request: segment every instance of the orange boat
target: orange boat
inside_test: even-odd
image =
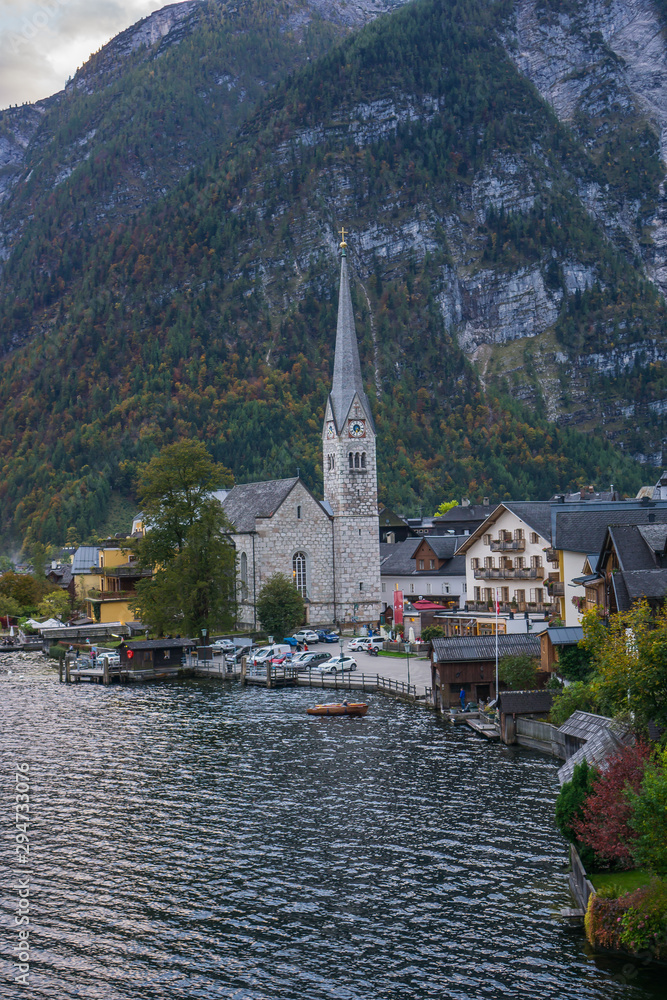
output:
[[[332,704],[316,705],[315,707],[307,709],[307,714],[319,716],[340,716],[344,715],[357,716],[364,716],[368,710],[368,705],[365,703],[349,703],[345,702],[338,704]]]

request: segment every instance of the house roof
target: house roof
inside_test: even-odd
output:
[[[428,600],[418,600],[411,602],[413,608],[418,611],[437,610],[445,610],[445,606]]]
[[[379,523],[381,527],[394,527],[407,528],[407,522],[396,513],[394,510],[381,503],[378,508]]]
[[[580,710],[576,710],[559,729],[561,733],[575,737],[580,739],[587,740],[591,738],[602,730],[607,728],[612,721],[610,718],[587,712]]]
[[[553,701],[553,692],[548,690],[536,690],[532,691],[512,691],[500,692],[498,700],[498,709],[501,714],[521,714],[546,713],[550,711]]]
[[[439,638],[432,640],[434,662],[443,663],[460,661],[489,660],[495,658],[496,642],[496,636],[467,636],[463,637]],[[498,634],[498,649],[499,657],[507,655],[525,654],[536,657],[540,656],[540,641],[538,635],[530,634]]]
[[[193,647],[197,645],[197,640],[186,638],[163,638],[161,639],[126,642],[120,648],[123,650],[131,650],[135,651],[140,650],[170,648],[178,648]]]
[[[591,549],[600,551],[609,525],[663,523],[667,523],[667,504],[648,506],[641,506],[635,501],[629,501],[628,506],[623,502],[606,505],[595,505],[583,510],[568,510],[566,505],[552,504],[553,548],[561,550],[590,553]]]
[[[609,539],[615,550],[619,565],[622,570],[654,569],[656,565],[654,550],[646,542],[639,530],[639,526],[626,524],[618,525],[611,524],[608,529]],[[655,525],[651,525],[652,530]],[[663,526],[664,531],[667,526]]]
[[[417,579],[448,576],[465,576],[465,558],[454,554],[458,542],[462,536],[429,536],[425,538],[410,538],[398,544],[381,544],[381,576],[413,576]],[[446,560],[439,569],[427,570],[418,570],[414,556],[418,548],[426,539],[438,558]],[[434,546],[432,542],[443,542],[443,545]]]
[[[550,542],[551,538],[551,504],[547,502],[520,501],[514,502],[508,501],[497,506],[490,512],[487,518],[462,544],[460,550],[463,553],[468,551],[472,544],[489,531],[490,526],[498,520],[505,511],[510,511],[518,517],[531,529],[541,536],[545,541]]]
[[[391,545],[387,543],[381,544],[381,575],[408,575],[413,573],[415,569],[415,564],[412,558],[417,548],[421,543],[421,539],[409,538],[402,542]]]
[[[612,575],[612,582],[614,586],[619,610],[627,610],[635,601],[645,597],[650,600],[661,600],[667,595],[667,569],[655,569],[624,571]]]
[[[541,635],[547,635],[553,645],[575,645],[583,639],[583,628],[579,626],[573,627],[551,627],[542,632]]]
[[[72,575],[77,575],[88,574],[92,572],[99,572],[98,567],[98,562],[99,548],[96,546],[81,546],[75,551],[72,562]]]
[[[434,552],[438,559],[451,559],[466,536],[456,535],[446,535],[438,536],[430,535],[422,538]]]
[[[600,729],[595,733],[565,763],[558,771],[558,777],[561,785],[567,781],[571,780],[575,766],[585,760],[590,764],[602,769],[607,758],[623,746],[632,744],[634,740],[630,732],[620,724],[608,719],[608,725]]]
[[[291,479],[275,480],[237,485],[228,494],[222,504],[223,509],[229,520],[239,533],[254,531],[256,526],[255,521],[256,517],[271,517],[287,497],[300,478],[296,477]]]

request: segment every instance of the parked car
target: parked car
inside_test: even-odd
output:
[[[367,642],[367,646],[370,644],[374,646],[379,650],[383,649],[385,640],[384,637],[375,635],[373,636],[367,637],[366,644]]]
[[[357,667],[357,663],[352,657],[346,656],[336,656],[326,661],[317,668],[320,672],[328,674],[335,674],[339,672],[356,671]]]
[[[297,640],[298,643],[305,643],[310,644],[319,642],[319,638],[318,633],[310,629],[302,629],[292,637]]]
[[[236,648],[237,648],[231,640],[220,639],[216,641],[211,645],[217,649],[221,649],[225,655],[234,655],[236,652]]]
[[[294,648],[298,647],[299,642],[296,638],[292,636],[288,636],[283,638],[282,642],[289,645]]]
[[[293,659],[293,664],[299,670],[319,669],[320,665],[325,665],[331,660],[331,654],[324,652],[303,652],[296,655]]]
[[[365,636],[361,637],[354,638],[350,640],[347,647],[348,651],[359,651],[364,650],[368,647],[369,637]]]
[[[275,644],[261,647],[252,655],[250,662],[254,665],[264,665],[267,661],[279,656],[291,653],[292,647],[287,644]]]
[[[329,632],[322,630],[317,630],[318,638],[319,636],[320,641],[328,643],[337,643],[339,640],[339,636],[334,632]]]

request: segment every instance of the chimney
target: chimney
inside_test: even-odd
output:
[[[489,506],[489,498],[487,497],[483,497],[483,506]]]
[[[462,498],[461,505],[463,507],[468,507],[470,506],[470,502],[469,498]]]

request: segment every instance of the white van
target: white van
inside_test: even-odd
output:
[[[255,665],[263,665],[275,657],[281,656],[292,653],[292,647],[288,644],[274,644],[269,646],[261,647],[250,660]]]

